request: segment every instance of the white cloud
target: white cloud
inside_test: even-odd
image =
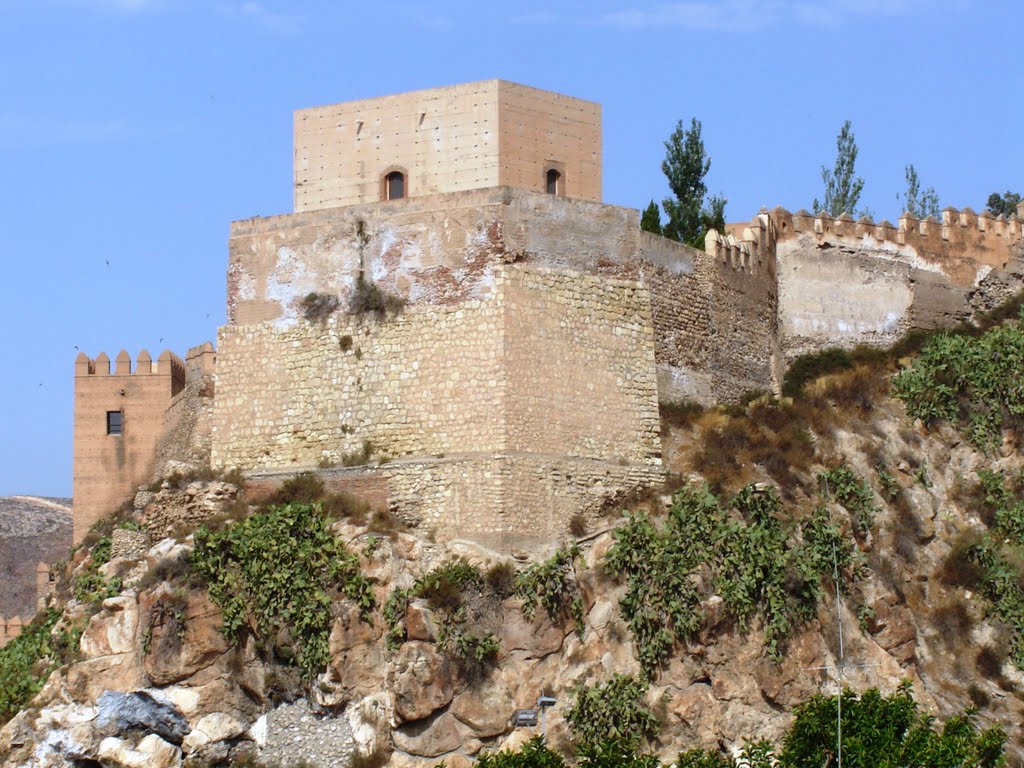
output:
[[[237,15],[250,20],[271,31],[282,34],[294,34],[298,32],[304,19],[300,16],[276,12],[268,9],[261,3],[254,0],[245,1],[234,10]]]
[[[167,0],[69,0],[74,5],[90,7],[101,11],[119,13],[136,13],[161,9],[167,5]]]
[[[625,29],[643,29],[655,27],[679,27],[696,30],[745,31],[762,28],[779,23],[791,23],[820,27],[835,27],[854,17],[883,16],[888,17],[905,16],[917,13],[935,13],[941,10],[959,10],[967,7],[971,0],[820,0],[813,2],[802,0],[770,0],[766,3],[752,0],[688,0],[684,2],[665,3],[654,5],[639,5],[603,14],[599,19],[600,23]]]

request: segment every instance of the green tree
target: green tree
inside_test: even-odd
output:
[[[882,696],[877,689],[870,689],[859,696],[848,688],[842,692],[842,729],[843,765],[847,768],[885,768],[903,766],[993,768],[1002,764],[1005,735],[997,726],[980,732],[971,712],[950,718],[939,731],[933,718],[919,711],[907,681],[891,696]],[[817,695],[795,708],[795,722],[784,737],[778,764],[787,768],[816,768],[834,764],[838,732],[839,697]]]
[[[905,211],[920,219],[932,216],[936,218],[940,217],[940,210],[938,196],[933,187],[927,187],[922,191],[916,169],[910,164],[905,167],[905,177],[907,185],[906,193],[902,196],[897,195],[897,199],[902,201],[902,206]]]
[[[1005,215],[1008,219],[1010,215],[1017,213],[1017,204],[1021,202],[1022,198],[1019,193],[1007,191],[1005,194],[993,193],[988,197],[987,204],[987,209],[994,216]]]
[[[705,150],[701,135],[702,124],[693,117],[689,129],[684,129],[681,119],[665,144],[666,155],[661,167],[674,197],[665,199],[662,204],[668,218],[663,230],[664,236],[702,249],[705,236],[710,228],[724,229],[724,210],[726,199],[720,196],[713,196],[706,201],[707,188],[704,179],[710,168],[711,162]]]
[[[823,211],[833,216],[839,216],[845,213],[855,215],[864,184],[863,179],[855,176],[855,166],[858,150],[850,121],[846,120],[836,138],[837,154],[833,171],[822,166],[821,174],[825,187],[823,204],[816,197],[813,203],[813,209],[815,213]]]
[[[660,218],[660,209],[655,201],[651,200],[650,204],[642,213],[640,226],[642,230],[659,235],[663,235],[663,229]]]

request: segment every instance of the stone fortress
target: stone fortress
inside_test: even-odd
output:
[[[331,488],[347,490],[422,526],[441,539],[464,537],[507,550],[564,537],[572,515],[590,516],[662,477],[658,400],[731,401],[752,390],[777,390],[787,363],[799,355],[832,346],[887,345],[910,329],[953,325],[993,306],[1021,286],[1023,207],[1010,221],[947,208],[940,221],[900,217],[898,225],[764,209],[749,222],[708,234],[705,252],[639,230],[639,211],[601,203],[601,117],[597,104],[496,79],[296,111],[294,115],[294,213],[235,222],[230,229],[226,325],[219,329],[216,352],[209,343],[191,349],[183,360],[170,352],[115,357],[78,355],[75,374],[74,539],[78,542],[92,523],[183,459],[242,471],[253,489],[268,487],[299,471],[319,471]],[[370,288],[404,299],[402,311],[350,313],[350,300]],[[310,318],[304,310],[311,296],[335,311]]]

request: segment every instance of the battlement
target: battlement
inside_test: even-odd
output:
[[[777,238],[776,223],[768,213],[762,210],[748,225],[728,225],[725,234],[713,229],[708,232],[705,241],[705,253],[713,257],[716,263],[729,267],[738,272],[753,274],[766,272],[774,260],[774,246]]]
[[[111,361],[105,352],[100,352],[95,358],[91,358],[82,351],[75,358],[75,376],[139,376],[160,375],[169,376],[174,380],[185,381],[186,364],[177,355],[168,350],[163,351],[155,362],[148,351],[144,349],[139,352],[134,363],[127,351],[121,350],[115,358],[113,370],[111,370]],[[213,346],[207,341],[211,351]]]

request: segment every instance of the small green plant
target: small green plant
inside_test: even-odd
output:
[[[548,747],[541,736],[536,736],[523,744],[518,750],[507,749],[497,752],[482,752],[476,763],[476,768],[565,768],[565,762],[559,754]]]
[[[342,454],[340,461],[342,465],[348,467],[357,466],[361,466],[369,463],[374,451],[374,447],[371,441],[365,440],[359,450],[354,451]]]
[[[616,742],[629,750],[636,750],[643,742],[653,740],[661,727],[656,715],[643,704],[648,686],[645,681],[616,673],[608,682],[590,686],[578,684],[572,690],[573,703],[566,716],[574,738],[581,749],[595,748],[606,742]]]
[[[339,347],[342,352],[348,352],[352,349],[353,345],[353,337],[350,335],[344,335],[340,337],[339,343]]]
[[[97,605],[104,600],[119,594],[122,588],[122,581],[119,577],[105,578],[99,573],[99,569],[110,561],[112,549],[112,538],[109,534],[99,538],[92,546],[89,563],[85,568],[82,573],[75,577],[72,583],[72,593],[77,601]]]
[[[574,564],[579,550],[573,546],[561,549],[545,561],[532,565],[518,574],[515,579],[515,594],[523,600],[523,611],[528,620],[532,620],[538,604],[542,605],[553,622],[561,622],[571,619],[574,623],[577,634],[582,637],[584,626],[584,608]]]
[[[333,294],[318,292],[311,292],[302,299],[301,306],[305,319],[310,322],[324,322],[340,307],[340,302],[337,296]]]
[[[856,533],[863,537],[869,534],[873,526],[875,517],[879,510],[875,502],[874,495],[870,488],[846,463],[818,475],[820,490],[835,498],[850,513]]]
[[[495,661],[499,641],[489,632],[480,633],[477,628],[480,618],[476,604],[487,590],[487,581],[479,569],[463,558],[452,558],[424,575],[408,590],[395,587],[382,610],[387,629],[385,641],[389,650],[395,650],[407,639],[406,614],[410,598],[423,598],[438,620],[438,647],[461,663],[460,670],[469,677],[475,677]]]
[[[917,483],[923,488],[930,489],[933,485],[928,473],[927,463],[923,461],[914,471],[914,477]]]
[[[888,502],[893,502],[898,496],[900,492],[900,487],[894,475],[888,471],[888,469],[884,463],[878,463],[875,468],[878,480],[882,490],[882,496]]]
[[[282,628],[290,635],[292,647],[283,649],[293,653],[306,680],[318,674],[327,663],[332,597],[336,594],[352,600],[366,619],[374,607],[373,589],[360,572],[358,558],[330,534],[328,519],[317,504],[290,503],[254,515],[220,532],[202,526],[196,533],[191,567],[207,582],[211,600],[221,609],[224,619],[223,632],[233,638],[249,628],[270,650]]]
[[[84,624],[56,629],[61,616],[60,611],[50,608],[37,614],[29,625],[23,628],[22,632],[0,649],[0,726],[6,723],[26,705],[42,688],[50,673],[58,666],[72,659],[78,648]]]

